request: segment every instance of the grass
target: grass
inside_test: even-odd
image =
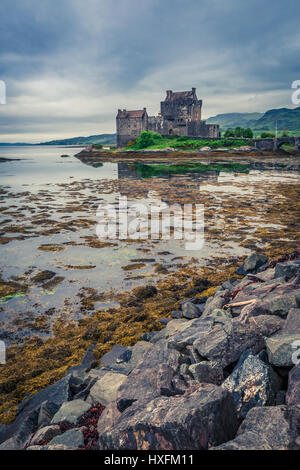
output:
[[[184,174],[194,172],[220,171],[227,172],[240,172],[247,173],[250,168],[250,164],[244,164],[232,162],[225,163],[205,164],[197,162],[187,162],[185,163],[173,164],[169,165],[163,164],[149,164],[135,163],[134,166],[135,171],[137,171],[142,178],[150,178],[156,176],[162,176],[168,174]]]
[[[220,148],[232,148],[250,145],[252,143],[248,140],[242,139],[230,139],[226,138],[218,140],[196,139],[190,139],[186,136],[181,136],[165,137],[157,133],[147,132],[142,132],[136,141],[132,144],[126,147],[127,150],[162,150],[167,148],[171,148],[177,150],[196,150],[205,147],[209,147],[213,149]]]

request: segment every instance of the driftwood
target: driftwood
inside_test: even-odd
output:
[[[254,303],[258,300],[257,299],[253,299],[251,300],[239,302],[236,302],[224,305],[223,308],[223,309],[227,309],[232,307],[236,307],[243,306]]]

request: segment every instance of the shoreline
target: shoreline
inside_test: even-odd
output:
[[[278,401],[284,391],[287,398],[278,403],[270,393],[271,379],[261,375],[260,370],[250,369],[254,376],[253,390],[247,382],[243,385],[245,390],[234,395],[235,405],[230,394],[232,385],[238,391],[241,384],[233,382],[227,388],[226,396],[232,417],[237,413],[230,434],[221,426],[217,409],[210,415],[219,431],[211,443],[199,443],[193,432],[188,438],[192,440],[188,445],[184,437],[186,430],[171,445],[170,449],[203,448],[220,445],[222,449],[231,448],[244,449],[248,445],[246,440],[241,443],[236,433],[241,420],[247,422],[249,410],[260,415],[262,410],[275,415],[283,406],[293,414],[294,405],[298,405],[297,382],[292,381],[293,364],[281,349],[272,349],[274,341],[290,341],[290,337],[300,338],[299,317],[293,317],[293,311],[299,307],[300,279],[299,250],[272,260],[254,253],[236,271],[237,277],[228,276],[211,294],[197,298],[179,297],[180,307],[162,323],[162,329],[141,335],[141,340],[131,346],[113,346],[103,357],[100,366],[96,366],[92,351],[93,345],[89,346],[81,364],[68,368],[61,380],[35,394],[20,405],[17,419],[10,425],[1,427],[1,449],[23,449],[38,445],[41,450],[88,448],[97,449],[145,449],[162,449],[160,439],[148,441],[148,433],[151,429],[152,412],[155,416],[166,399],[170,407],[177,406],[177,400],[181,400],[180,415],[195,413],[189,409],[189,399],[193,410],[198,408],[197,402],[208,389],[217,396],[224,391],[221,369],[207,369],[210,363],[206,363],[205,381],[196,366],[204,363],[198,360],[186,365],[183,372],[185,349],[189,352],[190,337],[194,348],[205,347],[199,340],[204,323],[212,325],[207,329],[208,342],[201,354],[208,354],[208,361],[221,361],[226,384],[236,379],[234,374],[236,369],[228,368],[232,362],[236,368],[242,367],[242,358],[259,368],[271,367],[277,375],[286,367],[290,374],[289,389],[286,382],[277,388]],[[82,425],[70,424],[66,427],[63,423],[67,418],[56,419],[58,440],[51,442],[53,436],[38,441],[34,435],[54,423],[50,420],[62,408],[72,407],[72,400],[78,409],[79,400],[83,408],[80,416],[85,416],[85,426],[91,426],[85,414],[92,406],[102,412],[97,415],[98,425],[97,434],[81,436],[80,442],[73,437],[74,441],[65,442],[64,431],[79,433]],[[172,368],[173,386],[162,368],[161,387],[171,388],[169,392],[152,392],[152,386],[144,382],[143,374],[151,378],[155,370],[158,375],[161,367]],[[222,336],[214,335],[212,331],[222,329],[222,324],[227,328],[237,328],[237,336],[232,332],[226,339],[233,343],[224,356]],[[148,432],[140,434],[138,430],[147,405]],[[45,400],[57,402],[50,412],[41,415],[41,407]],[[165,428],[163,418],[160,422],[162,436],[168,441],[172,439]],[[246,300],[250,307],[234,307],[235,301]],[[113,378],[108,388],[103,385],[104,376]],[[137,434],[128,433],[128,426],[136,428]],[[180,366],[181,379],[173,383]],[[266,438],[265,446],[278,447]],[[266,348],[269,360],[262,360]],[[118,356],[125,357],[126,350],[128,358],[119,361]],[[225,304],[232,304],[233,308],[226,310]],[[156,296],[158,292],[152,291],[148,297]],[[255,298],[258,303],[253,305],[250,299]],[[181,419],[174,411],[175,421]],[[137,366],[141,376],[134,371]],[[289,445],[296,445],[293,438]],[[128,423],[128,412],[131,417]],[[252,352],[246,354],[249,348]]]

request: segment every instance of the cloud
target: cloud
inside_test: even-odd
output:
[[[40,141],[57,138],[111,132],[115,131],[115,115],[118,108],[135,109],[146,106],[151,115],[159,111],[159,102],[164,98],[166,89],[183,90],[196,86],[198,97],[204,100],[204,117],[225,112],[263,111],[275,107],[291,106],[291,82],[300,78],[299,56],[300,35],[298,25],[300,5],[291,0],[282,1],[254,0],[250,2],[211,0],[142,0],[62,0],[58,2],[31,0],[15,1],[2,0],[0,10],[1,19],[0,36],[0,79],[5,80],[7,87],[7,104],[0,107],[0,141]]]

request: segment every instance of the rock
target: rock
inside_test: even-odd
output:
[[[94,403],[98,402],[102,405],[106,407],[109,403],[116,400],[119,389],[123,382],[126,380],[127,376],[119,373],[108,372],[95,383],[91,389],[87,399],[88,403]]]
[[[233,438],[238,427],[233,398],[229,392],[214,385],[208,384],[202,384],[192,388],[183,395],[170,397],[162,396],[147,402],[141,401],[125,410],[112,428],[99,436],[99,445],[101,449],[119,450],[187,450],[206,449],[210,446],[219,444]]]
[[[292,334],[297,332],[300,333],[300,308],[294,308],[290,309],[282,330],[283,334]]]
[[[56,274],[55,272],[47,270],[45,270],[35,275],[32,279],[33,282],[36,283],[41,283],[48,280],[52,279]]]
[[[212,317],[223,317],[232,318],[232,317],[231,313],[229,309],[228,310],[218,309],[214,309],[210,315]]]
[[[47,450],[58,450],[53,447],[59,445],[62,445],[69,449],[76,449],[82,446],[84,446],[84,438],[82,430],[82,428],[74,428],[67,431],[62,434],[55,437],[50,441],[47,447]]]
[[[275,292],[270,294],[262,300],[263,305],[266,310],[268,314],[277,315],[284,318],[288,315],[289,310],[296,307],[296,296],[299,292],[299,289],[286,293],[278,293],[277,296]]]
[[[161,318],[160,320],[159,318],[159,323],[164,326],[166,326],[171,320],[171,318]]]
[[[295,346],[297,343],[300,344],[300,332],[295,334],[279,334],[270,338],[266,338],[265,343],[266,345],[269,363],[277,367],[291,367],[295,364],[293,360],[295,353]]]
[[[176,394],[172,382],[174,376],[179,367],[180,354],[176,351],[168,348],[168,344],[161,340],[153,346],[144,357],[143,359],[131,373],[120,387],[117,400],[118,409],[122,412],[129,406],[136,401],[141,400],[145,402],[161,395],[166,395],[168,396]]]
[[[72,375],[67,375],[59,381],[48,387],[38,392],[34,395],[20,404],[17,417],[13,423],[4,427],[1,432],[0,441],[2,442],[13,436],[19,441],[25,443],[36,427],[38,422],[40,408],[43,402],[48,401],[59,407],[62,403],[71,399],[72,395],[70,389],[70,385],[73,379]]]
[[[193,321],[191,322],[185,319],[174,319],[169,322],[165,328],[159,331],[154,333],[151,338],[151,343],[156,343],[162,340],[166,341],[170,341],[169,340],[180,332],[183,331],[189,327]]]
[[[59,405],[56,404],[48,400],[45,400],[41,405],[39,411],[37,424],[38,428],[43,427],[50,425],[51,421],[52,418],[59,408]]]
[[[147,333],[143,333],[140,338],[143,342],[144,341],[150,342],[153,337],[155,334],[155,332],[145,332]]]
[[[293,367],[289,374],[288,381],[288,387],[286,395],[286,403],[289,405],[300,405],[300,363]]]
[[[191,319],[198,318],[201,314],[202,312],[198,309],[197,305],[196,305],[191,302],[185,302],[182,307],[182,315],[184,318]]]
[[[97,429],[99,434],[101,434],[107,431],[114,425],[117,420],[121,415],[120,411],[118,410],[116,402],[112,402],[105,408],[100,417],[98,421]]]
[[[92,344],[87,350],[85,355],[80,365],[76,366],[74,366],[68,369],[67,373],[70,374],[76,375],[78,373],[82,372],[86,372],[90,370],[92,366],[95,361],[95,357],[93,353],[94,350],[96,346],[95,344]]]
[[[20,441],[17,437],[14,436],[5,441],[0,444],[0,451],[3,450],[19,450],[23,449],[24,445],[24,442]]]
[[[205,308],[201,318],[204,318],[209,317],[214,310],[217,309],[222,309],[222,307],[227,303],[226,296],[231,292],[228,290],[224,291],[224,290],[214,295],[210,301],[206,302]]]
[[[182,317],[182,311],[178,310],[174,311],[173,311],[171,315],[172,318],[174,319],[178,319]]]
[[[239,417],[244,418],[249,410],[256,406],[274,405],[276,394],[280,387],[280,379],[270,366],[269,366],[262,361],[250,351],[245,351],[240,358],[238,363],[229,377],[224,382],[221,386],[232,393],[235,402]]]
[[[281,390],[277,392],[276,397],[275,404],[278,405],[282,405],[286,404],[286,391],[282,390]]]
[[[62,434],[61,433],[60,427],[57,425],[51,425],[42,428],[37,431],[32,437],[30,445],[41,445],[42,441],[49,441],[51,440],[58,435]]]
[[[155,286],[149,285],[145,286],[140,286],[133,289],[133,294],[139,299],[145,299],[153,296],[157,294],[157,290]]]
[[[63,403],[60,408],[57,412],[52,419],[51,423],[54,424],[59,423],[65,421],[74,424],[78,423],[79,419],[91,408],[90,404],[80,399],[75,400]]]
[[[275,278],[279,278],[284,277],[286,281],[287,281],[300,274],[300,261],[288,261],[290,262],[277,263],[275,267]]]
[[[202,319],[202,317],[185,323],[184,327],[179,332],[168,339],[169,347],[173,348],[181,352],[185,350],[187,346],[191,345],[202,335],[206,332],[208,332],[213,328],[214,324],[214,319],[212,318]]]
[[[262,407],[252,408],[248,413],[245,419],[239,429],[236,438],[210,450],[292,450],[297,448],[296,440],[298,435],[297,428],[297,424],[300,418],[300,407],[274,406],[269,407]]]
[[[257,273],[259,268],[265,264],[268,260],[267,256],[263,255],[264,254],[253,253],[247,258],[241,267],[240,267],[236,270],[236,274],[241,275],[245,275],[248,273]]]
[[[136,366],[143,356],[152,346],[149,342],[143,341],[139,341],[132,347],[124,347],[116,345],[107,353],[101,358],[101,365],[107,370],[119,372],[123,374],[128,375]]]
[[[247,324],[237,321],[225,318],[220,318],[225,323],[221,324],[217,324],[208,331],[205,331],[198,335],[198,339],[194,342],[193,347],[203,359],[214,361],[216,360],[221,362],[223,369],[238,360],[243,352],[247,349],[251,349],[255,354],[265,347],[263,334],[255,324]]]
[[[204,361],[197,364],[193,364],[189,366],[189,372],[193,375],[194,379],[201,383],[211,383],[216,385],[220,385],[224,379],[223,370],[220,364],[216,361]]]

